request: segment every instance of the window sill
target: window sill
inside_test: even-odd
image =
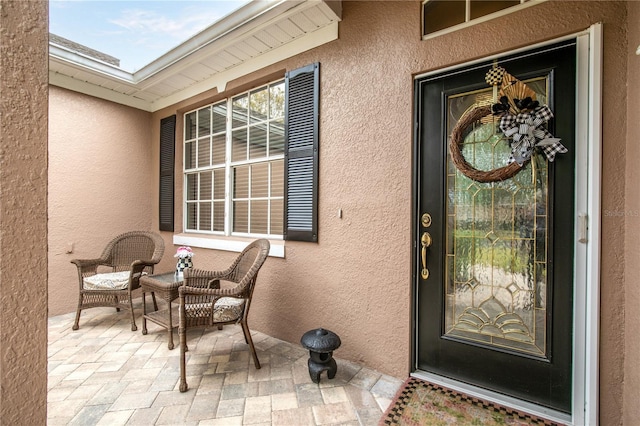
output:
[[[238,239],[214,237],[201,237],[190,234],[173,234],[173,244],[177,245],[219,250],[235,252],[240,252],[254,240],[252,239]],[[280,240],[269,240],[271,244],[269,254],[270,257],[274,257],[285,258],[285,248],[284,241]]]

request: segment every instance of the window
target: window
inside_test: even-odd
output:
[[[186,113],[184,117],[183,147],[184,157],[183,230],[188,233],[278,238],[289,240],[318,242],[318,200],[320,64],[315,63],[286,73],[284,81],[278,81]],[[173,232],[174,195],[173,175],[175,132],[175,115],[160,120],[160,140],[159,229]],[[189,236],[179,236],[179,243],[198,247],[219,248],[229,245],[222,240],[206,239]]]
[[[537,1],[529,0],[425,0],[423,3],[423,36],[429,35],[472,21],[485,17],[490,18],[492,14],[523,4],[531,5],[537,3]]]
[[[258,236],[279,237],[283,236],[284,212],[285,108],[285,81],[278,81],[187,113],[184,117],[184,231],[240,236]]]

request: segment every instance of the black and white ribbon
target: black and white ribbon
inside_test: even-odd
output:
[[[553,162],[557,153],[565,153],[569,150],[560,143],[560,139],[554,137],[543,125],[554,116],[550,109],[546,104],[538,107],[532,111],[523,112],[516,115],[512,114],[506,114],[501,118],[499,126],[504,134],[512,139],[511,144],[511,148],[512,152],[508,163],[516,162],[521,166],[530,159],[536,147],[538,147],[543,151],[550,162]]]

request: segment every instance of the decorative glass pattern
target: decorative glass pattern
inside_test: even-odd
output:
[[[471,180],[458,171],[449,158],[447,168],[446,233],[445,326],[444,335],[455,339],[543,358],[548,354],[547,318],[548,294],[547,268],[548,224],[548,176],[546,158],[536,154],[534,164],[530,163],[514,177],[503,182],[481,183]],[[504,166],[509,157],[510,149],[507,142],[497,127],[497,119],[487,117],[468,132],[463,149],[464,156],[476,169],[489,170]],[[491,89],[465,93],[448,98],[448,125],[449,134],[463,113],[476,106],[493,102]],[[528,86],[535,90],[541,103],[546,103],[547,86],[545,78],[527,82]]]

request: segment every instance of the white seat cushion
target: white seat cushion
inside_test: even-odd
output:
[[[122,290],[127,288],[129,284],[130,271],[123,271],[121,272],[101,273],[83,279],[83,288],[87,290]]]

